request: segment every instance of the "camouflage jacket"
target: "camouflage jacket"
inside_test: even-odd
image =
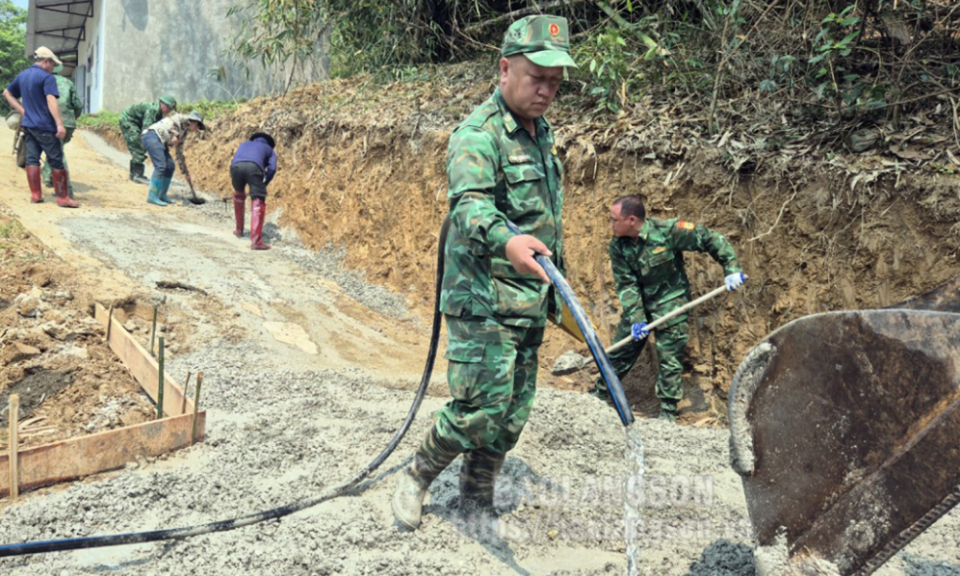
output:
[[[506,220],[512,221],[523,233],[535,236],[551,250],[553,260],[562,271],[562,166],[556,155],[552,127],[543,117],[535,121],[536,139],[509,110],[500,92],[496,90],[490,98],[476,108],[452,133],[448,146],[447,167],[451,225],[445,250],[445,268],[442,285],[441,311],[452,316],[493,317],[505,325],[524,326],[543,326],[546,322],[548,293],[555,310],[559,310],[559,296],[536,277],[517,273],[505,256],[506,242],[515,235],[507,229]]]
[[[160,109],[159,99],[151,102],[143,102],[132,105],[122,111],[120,118],[120,125],[127,124],[137,127],[141,131],[164,118]]]
[[[689,282],[684,268],[683,251],[705,252],[723,266],[725,276],[742,270],[732,246],[723,236],[700,225],[675,219],[659,219],[647,217],[636,242],[626,237],[614,237],[609,244],[609,253],[618,296],[622,307],[622,316],[632,322],[653,321],[688,302],[690,298]],[[666,328],[685,320],[687,315],[683,314],[667,323]]]
[[[76,119],[83,111],[83,103],[79,98],[74,83],[67,78],[59,75],[55,75],[59,93],[58,103],[59,105],[61,118],[65,128],[76,128]]]
[[[174,137],[177,137],[178,142],[175,147],[175,155],[178,166],[181,172],[184,176],[188,176],[189,172],[186,165],[183,149],[186,138],[189,132],[188,128],[189,122],[188,118],[186,114],[174,113],[147,127],[143,132],[145,134],[152,130],[157,134],[162,144],[169,147]]]

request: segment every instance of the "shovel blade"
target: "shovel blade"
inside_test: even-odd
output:
[[[960,326],[960,315],[946,312],[896,309],[818,314],[796,320],[769,335],[742,363],[730,390],[731,462],[741,476],[758,545],[772,547],[785,540],[791,562],[829,561],[841,575],[871,573],[960,500]]]

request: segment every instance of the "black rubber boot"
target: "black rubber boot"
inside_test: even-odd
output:
[[[137,183],[145,184],[149,184],[150,180],[145,177],[145,168],[144,164],[131,161],[130,164],[130,179]]]
[[[505,454],[498,454],[484,448],[465,453],[460,472],[460,505],[461,511],[465,516],[473,514],[482,513],[495,516],[494,503],[494,489],[496,478],[502,468],[505,458]]]

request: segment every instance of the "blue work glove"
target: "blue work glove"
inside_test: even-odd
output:
[[[745,278],[743,273],[733,273],[735,274],[728,275],[725,279],[726,288],[730,291],[733,291],[740,287],[744,282]]]
[[[631,331],[632,336],[634,340],[642,340],[648,337],[650,332],[647,328],[647,323],[643,322],[633,324]]]

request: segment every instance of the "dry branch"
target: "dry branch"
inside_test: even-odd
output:
[[[511,21],[524,16],[541,13],[548,11],[561,6],[569,6],[586,2],[588,0],[555,0],[539,6],[535,5],[530,7],[516,10],[488,20],[470,25],[463,29],[463,33],[472,33],[502,22]]]

